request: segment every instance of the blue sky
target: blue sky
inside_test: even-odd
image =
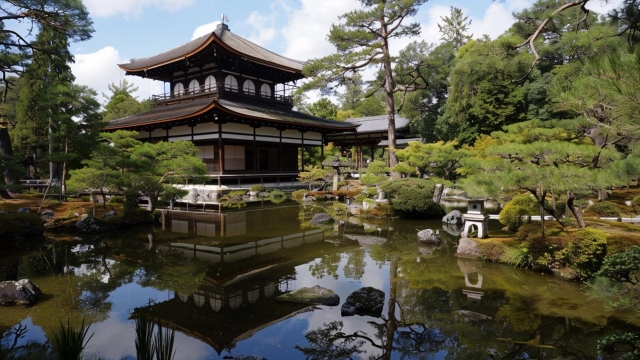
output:
[[[271,50],[296,59],[305,60],[330,54],[334,49],[326,40],[330,25],[338,20],[339,15],[357,8],[361,2],[354,0],[231,0],[84,0],[94,22],[95,32],[91,40],[71,45],[77,62],[72,68],[79,84],[88,85],[100,93],[107,92],[107,84],[122,80],[123,74],[115,64],[134,58],[147,57],[180,45],[192,39],[196,35],[211,31],[223,12],[228,15],[230,30]],[[450,6],[460,7],[472,20],[471,30],[475,38],[487,34],[495,38],[514,22],[511,14],[531,5],[534,0],[510,0],[500,1],[484,0],[462,1],[431,0],[422,6],[414,20],[422,24],[422,35],[417,38],[401,40],[392,45],[392,51],[397,52],[413,40],[423,40],[437,44],[440,36],[437,30],[437,23],[441,16],[448,15]],[[139,87],[138,98],[145,98],[164,91],[162,84],[143,79],[126,77]],[[602,11],[599,2],[595,1],[592,7]]]

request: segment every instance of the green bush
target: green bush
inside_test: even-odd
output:
[[[299,189],[301,190],[297,190],[292,193],[292,199],[297,202],[300,203],[301,203],[304,197],[304,194],[308,192],[308,190],[304,189]]]
[[[270,192],[269,197],[270,201],[275,204],[278,204],[284,202],[287,198],[286,194],[280,190],[276,189],[274,189],[274,190]]]
[[[559,257],[564,263],[575,271],[580,279],[589,279],[600,270],[606,255],[607,234],[602,231],[595,229],[582,229],[573,233],[573,241],[569,243],[567,247],[558,253]]]
[[[126,199],[122,196],[113,196],[109,199],[108,203],[115,204],[124,204],[125,200]]]
[[[408,219],[415,218],[441,218],[446,215],[443,209],[437,204],[432,201],[435,187],[435,183],[429,180],[417,178],[405,178],[401,179],[388,180],[381,185],[382,190],[386,195],[393,210],[399,217]]]
[[[594,204],[587,209],[588,210],[600,216],[607,217],[620,217],[620,212],[618,207],[615,203],[608,201],[601,201],[603,202],[598,202]]]
[[[628,282],[634,284],[638,284],[640,281],[640,247],[636,246],[633,246],[624,252],[611,255],[605,258],[601,268],[597,275],[606,277],[613,280],[621,282]]]
[[[364,174],[361,173],[361,180],[363,184],[368,185],[372,185],[380,183],[388,179],[388,175],[386,174],[390,172],[390,170],[383,161],[377,160],[369,163],[366,169],[366,173]]]
[[[14,214],[0,214],[0,244],[5,245],[13,245],[15,240],[30,240],[35,235],[42,235],[45,230],[43,221],[37,214],[27,213],[16,213]]]
[[[357,195],[354,200],[357,203],[362,203],[367,199],[369,199],[369,196],[367,194],[363,193]]]
[[[542,234],[542,228],[540,223],[536,222],[536,223],[525,224],[520,227],[517,232],[515,236],[518,239],[523,241],[528,239],[531,235],[538,235]]]
[[[640,206],[640,196],[637,196],[632,199],[632,204],[638,206]]]
[[[523,225],[522,216],[539,214],[539,209],[537,201],[530,195],[519,195],[513,197],[513,199],[507,203],[500,213],[499,221],[507,227],[508,231],[515,232],[519,227]]]
[[[138,191],[134,190],[127,190],[124,192],[123,211],[125,215],[139,208],[139,199],[140,195]]]
[[[256,192],[258,193],[267,191],[267,189],[264,185],[260,184],[255,185],[251,186],[249,191],[252,192]]]
[[[156,222],[160,221],[162,214],[162,210],[159,210],[157,209],[153,211],[152,214],[154,218],[155,223]]]

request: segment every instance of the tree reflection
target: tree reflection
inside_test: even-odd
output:
[[[559,358],[582,359],[596,359],[595,343],[611,329],[603,325],[562,316],[562,309],[576,309],[574,304],[566,301],[560,304],[545,301],[546,306],[553,306],[553,316],[541,314],[540,303],[531,291],[521,291],[530,284],[507,272],[508,268],[500,269],[468,261],[453,261],[445,256],[447,243],[436,250],[441,252],[440,256],[421,254],[415,240],[415,234],[394,233],[383,246],[373,246],[369,254],[374,261],[389,267],[389,293],[384,315],[379,319],[371,319],[366,327],[352,333],[344,333],[342,322],[330,323],[304,334],[309,345],[295,347],[309,359],[359,358],[366,359],[387,359],[396,358],[427,359],[444,358],[448,360],[459,359],[554,359]],[[355,253],[348,259],[344,271],[347,278],[353,268],[349,261],[357,262],[362,254]],[[476,287],[482,274],[485,283],[500,284],[499,288]],[[470,275],[472,287],[468,287],[465,275]],[[548,295],[548,299],[560,299]]]
[[[347,278],[350,278],[354,280],[360,280],[364,274],[365,264],[365,253],[364,249],[353,251],[347,254],[347,261],[343,269],[344,276]]]
[[[325,255],[321,258],[313,263],[309,265],[309,270],[313,276],[318,279],[322,279],[326,276],[330,276],[335,279],[339,279],[338,272],[339,264],[341,260],[341,253],[334,253]]]

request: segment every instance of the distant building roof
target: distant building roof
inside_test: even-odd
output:
[[[378,116],[374,116],[358,118],[352,118],[345,120],[347,122],[359,125],[357,129],[357,134],[371,133],[376,132],[388,132],[388,119],[387,115],[380,115]],[[410,120],[404,117],[396,116],[395,119],[396,130],[402,130],[408,128]]]
[[[204,99],[163,107],[158,107],[143,113],[110,121],[102,130],[114,130],[149,125],[167,123],[186,119],[200,115],[210,110],[215,109],[234,115],[275,123],[282,123],[344,131],[353,130],[357,125],[346,122],[342,122],[321,118],[291,110],[273,108],[239,102],[220,99],[216,100]]]
[[[215,42],[224,48],[236,54],[241,55],[249,60],[265,64],[272,65],[300,73],[305,62],[284,57],[257,45],[229,31],[228,26],[221,24],[210,34],[205,35],[173,49],[150,57],[138,59],[133,59],[128,63],[119,65],[124,71],[139,71],[146,70],[179,61],[196,54],[206,48],[210,43]]]

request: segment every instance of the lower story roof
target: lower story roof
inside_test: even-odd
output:
[[[200,116],[210,113],[230,116],[272,124],[276,126],[280,124],[296,125],[301,127],[318,128],[332,132],[344,132],[355,131],[359,124],[330,120],[291,110],[223,99],[204,99],[158,107],[143,113],[111,121],[102,128],[103,132],[123,129],[133,129],[157,125],[159,127],[169,125],[173,122],[196,119]]]

